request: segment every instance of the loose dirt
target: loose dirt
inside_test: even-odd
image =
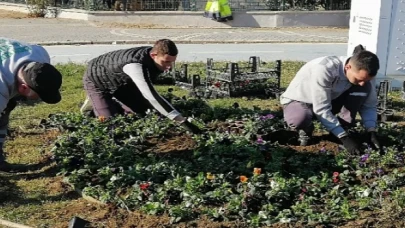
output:
[[[191,151],[196,147],[196,143],[197,142],[192,139],[191,135],[183,134],[179,134],[172,132],[171,134],[165,137],[159,138],[152,138],[147,141],[147,145],[151,148],[146,151],[150,152],[161,153],[179,153],[184,152]]]

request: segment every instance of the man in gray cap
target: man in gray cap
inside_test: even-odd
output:
[[[314,128],[312,121],[314,118],[318,119],[325,128],[334,136],[340,139],[346,149],[353,154],[359,154],[361,151],[360,146],[361,142],[358,142],[351,137],[347,130],[354,126],[356,114],[359,113],[362,119],[362,123],[368,134],[370,143],[380,150],[380,144],[376,134],[377,120],[377,97],[375,83],[375,78],[380,66],[378,57],[373,53],[366,50],[356,49],[352,56],[331,56],[321,57],[308,62],[300,69],[285,91],[281,96],[281,102],[284,112],[284,118],[289,127],[299,131],[299,138],[302,146],[305,146],[310,141]]]
[[[44,48],[38,45],[29,44],[11,39],[0,37],[0,171],[17,171],[21,166],[17,165],[13,165],[5,161],[3,149],[8,127],[10,113],[15,107],[19,98],[24,97],[28,99],[40,99],[49,104],[55,104],[61,101],[61,95],[59,91],[62,84],[62,78],[61,74],[55,67],[50,64],[50,56]]]

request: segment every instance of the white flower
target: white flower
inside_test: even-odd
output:
[[[359,191],[357,191],[357,195],[362,198],[367,197],[370,195],[371,191],[371,189],[369,188]]]
[[[366,189],[362,192],[361,193],[361,197],[368,197],[371,192],[371,189],[368,188]]]
[[[272,189],[278,188],[280,186],[273,180],[271,180],[270,183]]]
[[[110,182],[111,180],[112,182],[119,179],[120,178],[115,175],[114,175],[110,178]]]
[[[291,221],[291,219],[289,218],[281,218],[280,221],[282,223],[290,223]]]

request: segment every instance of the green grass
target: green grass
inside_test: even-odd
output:
[[[21,174],[0,174],[0,218],[19,223],[42,227],[65,227],[70,218],[75,215],[74,212],[66,212],[66,208],[73,208],[78,207],[77,214],[92,218],[96,216],[82,208],[88,207],[87,202],[73,193],[71,188],[62,184],[53,163],[37,171]],[[13,136],[7,140],[5,147],[7,159],[10,163],[34,164],[42,162],[45,157],[50,155],[51,145],[57,134],[50,132],[45,132],[38,127],[40,121],[51,113],[64,112],[78,112],[81,104],[85,98],[82,82],[82,77],[85,69],[85,65],[69,64],[56,66],[62,73],[64,78],[61,91],[63,100],[57,105],[49,105],[42,102],[27,102],[17,106],[11,115],[10,128]],[[249,107],[258,106],[262,108],[277,108],[277,100],[247,100],[240,98],[234,99],[209,100],[211,105],[230,105],[237,101],[243,107]],[[303,62],[283,62],[282,69],[282,85],[286,86]],[[205,73],[204,63],[189,63],[189,74]],[[174,94],[179,96],[186,95],[185,91],[175,88]],[[163,92],[168,90],[168,86],[156,86],[157,90]],[[216,67],[225,65],[219,62]],[[77,205],[85,205],[80,207]]]

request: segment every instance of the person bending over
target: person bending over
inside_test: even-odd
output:
[[[58,104],[62,99],[59,90],[62,84],[62,75],[55,67],[50,64],[50,57],[47,51],[41,46],[27,43],[7,38],[0,37],[0,171],[26,171],[26,166],[6,162],[3,149],[7,134],[10,114],[12,110],[16,107],[17,103],[21,98],[32,99],[36,99],[40,98],[43,102],[50,104]]]
[[[174,42],[168,39],[162,39],[155,42],[154,46],[145,46],[118,50],[106,53],[91,60],[88,64],[88,66],[83,78],[84,87],[87,94],[86,100],[81,108],[81,113],[93,112],[96,117],[102,116],[107,118],[118,114],[131,113],[145,114],[148,109],[154,109],[168,118],[180,124],[187,130],[193,133],[201,133],[200,129],[190,122],[156,91],[152,83],[163,72],[170,69],[178,54],[178,50]]]

